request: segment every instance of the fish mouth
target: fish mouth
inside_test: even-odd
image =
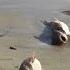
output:
[[[60,31],[59,38],[62,43],[67,43],[68,39],[67,35],[61,32]]]

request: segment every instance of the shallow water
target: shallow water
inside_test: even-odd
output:
[[[43,68],[43,70],[60,70],[58,69],[63,70],[70,70],[70,60],[69,60],[70,58],[69,53],[70,55],[70,51],[69,44],[70,46],[70,41],[66,44],[62,46],[58,47],[60,46],[55,46],[49,45],[46,43],[44,43],[40,41],[39,40],[34,38],[34,36],[39,36],[43,31],[45,27],[40,21],[42,18],[41,18],[42,16],[44,20],[45,19],[49,21],[51,21],[55,18],[53,17],[57,17],[58,19],[63,21],[70,27],[69,21],[70,23],[70,17],[61,13],[61,11],[66,10],[68,10],[70,5],[70,1],[68,0],[51,0],[53,1],[49,0],[30,0],[32,1],[26,0],[0,0],[0,33],[3,33],[8,32],[4,35],[5,36],[0,38],[0,70],[17,70],[17,67],[18,69],[20,65],[24,58],[27,57],[32,54],[33,51],[37,53],[36,54],[39,58],[42,64]],[[10,46],[14,46],[18,49],[16,51],[12,50],[9,49]]]

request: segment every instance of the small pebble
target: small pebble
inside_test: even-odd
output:
[[[10,45],[9,49],[16,50],[16,48],[11,46]]]

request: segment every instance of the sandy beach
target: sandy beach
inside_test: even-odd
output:
[[[60,1],[54,0],[53,1],[49,0],[30,0],[32,1],[26,0],[14,0],[16,1],[12,0],[7,1],[3,0],[0,0],[0,33],[5,35],[1,37],[0,38],[0,70],[19,70],[19,68],[23,60],[28,57],[31,56],[32,52],[36,52],[36,55],[40,61],[42,65],[43,70],[70,70],[70,41],[66,44],[64,44],[64,45],[60,47],[58,46],[50,45],[39,40],[34,38],[34,36],[38,36],[42,33],[44,29],[44,25],[40,22],[40,19],[41,15],[45,19],[49,21],[53,20],[55,16],[56,17],[60,20],[64,21],[69,27],[70,29],[70,16],[65,15],[60,11],[66,10],[70,9],[69,8],[70,1],[68,0],[64,0]],[[11,46],[16,48],[16,50],[10,49],[10,45]]]

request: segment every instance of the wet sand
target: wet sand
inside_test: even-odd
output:
[[[31,55],[33,51],[37,53],[36,54],[42,65],[43,70],[70,70],[70,46],[69,48],[70,44],[70,41],[66,44],[60,47],[59,46],[49,45],[46,43],[44,43],[40,41],[39,40],[34,38],[34,36],[37,36],[41,34],[44,28],[44,26],[40,21],[41,16],[48,20],[48,21],[53,20],[54,17],[56,17],[61,20],[65,22],[69,27],[70,29],[70,23],[69,25],[70,19],[69,21],[70,17],[59,12],[62,10],[66,10],[67,7],[67,10],[70,2],[69,0],[59,1],[54,1],[56,0],[52,1],[48,0],[47,1],[43,0],[45,1],[39,0],[31,1],[25,0],[21,1],[23,0],[13,1],[14,0],[6,2],[4,1],[0,1],[1,4],[0,9],[1,10],[0,13],[0,33],[5,33],[7,30],[7,33],[2,37],[0,37],[0,70],[19,70],[19,67],[21,63],[26,57],[31,56]],[[16,50],[10,49],[8,48],[11,46],[16,48]]]

